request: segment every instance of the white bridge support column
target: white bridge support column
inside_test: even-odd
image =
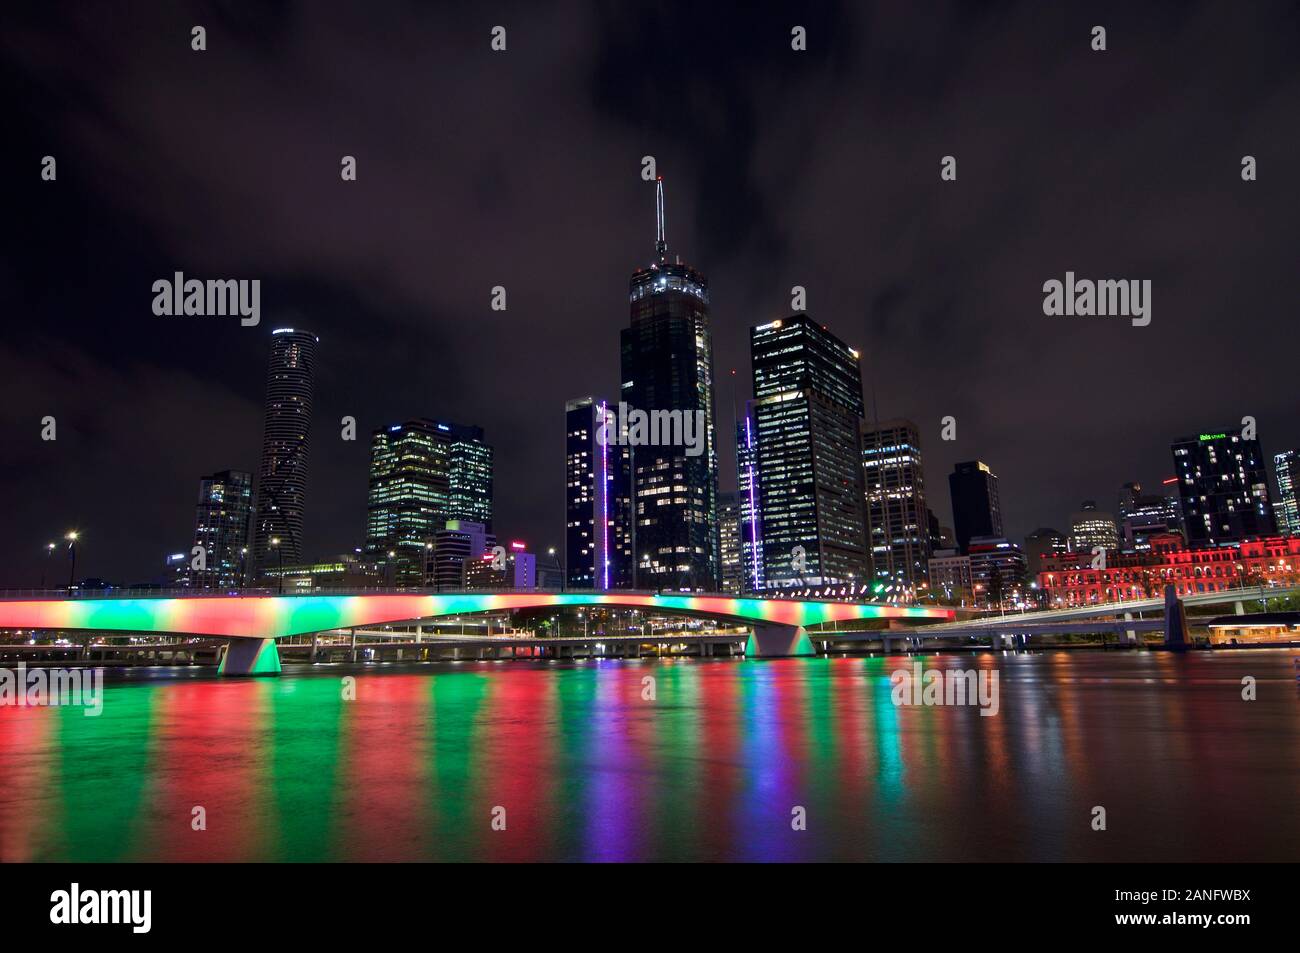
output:
[[[1136,630],[1128,628],[1125,632],[1125,643],[1135,647],[1138,643],[1138,638]],[[1124,612],[1124,621],[1132,621],[1133,616],[1131,612]]]
[[[218,669],[218,674],[222,676],[275,676],[281,674],[281,664],[275,639],[237,638],[230,641],[227,646]]]
[[[814,656],[815,651],[804,627],[773,624],[754,624],[747,642],[745,654],[747,658],[793,657]]]

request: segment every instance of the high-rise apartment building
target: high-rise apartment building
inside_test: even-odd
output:
[[[293,328],[279,328],[272,331],[265,406],[262,454],[256,489],[252,553],[254,566],[301,562],[308,455],[308,441],[311,422],[315,359],[319,339],[311,332]]]
[[[1098,510],[1096,502],[1092,500],[1086,500],[1081,503],[1081,508],[1071,516],[1071,531],[1070,544],[1073,551],[1090,553],[1099,547],[1111,554],[1119,550],[1119,537],[1118,530],[1114,517],[1109,513]]]
[[[252,506],[252,474],[244,471],[224,470],[201,478],[196,512],[194,546],[202,547],[204,568],[188,570],[189,585],[207,588],[229,588],[244,585],[247,573],[247,557]],[[194,556],[191,552],[191,567]]]

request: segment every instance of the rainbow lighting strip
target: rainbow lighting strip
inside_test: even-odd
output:
[[[632,608],[702,616],[748,623],[799,626],[860,619],[905,618],[951,621],[955,616],[952,609],[929,607],[902,607],[846,602],[636,593],[547,593],[525,591],[495,594],[288,596],[206,596],[146,599],[81,599],[26,601],[0,601],[0,629],[86,630],[152,634],[157,633],[234,638],[278,638],[341,628],[362,627],[454,615],[529,608],[590,607]]]

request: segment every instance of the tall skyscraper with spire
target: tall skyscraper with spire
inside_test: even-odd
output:
[[[273,330],[267,382],[262,453],[256,496],[256,511],[253,538],[253,562],[255,567],[268,568],[279,563],[289,564],[301,561],[309,434],[311,418],[315,356],[319,339],[310,332],[292,327]]]
[[[649,266],[635,270],[629,283],[630,325],[621,332],[621,400],[629,410],[682,412],[702,421],[704,433],[702,453],[685,444],[632,445],[633,471],[635,574],[637,588],[717,591],[721,572],[717,512],[717,460],[712,349],[707,278],[677,257],[669,259],[666,233],[663,179],[656,180],[656,256]]]

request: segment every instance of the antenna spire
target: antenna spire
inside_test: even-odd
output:
[[[664,204],[664,193],[663,176],[656,176],[656,206],[657,228],[656,250],[661,260],[665,258],[667,249]]]

